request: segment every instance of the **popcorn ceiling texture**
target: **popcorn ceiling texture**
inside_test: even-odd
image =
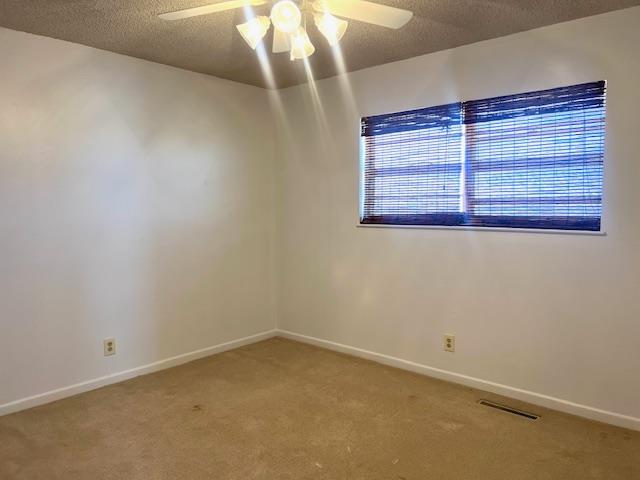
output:
[[[244,83],[268,88],[256,54],[242,40],[234,25],[244,21],[244,13],[241,9],[168,23],[156,17],[160,13],[207,4],[214,0],[0,0],[0,26],[69,41]],[[341,43],[348,71],[352,71],[561,22],[637,5],[640,0],[500,0],[375,0],[379,3],[412,10],[416,16],[401,30],[391,30],[353,21]],[[302,62],[290,62],[287,54],[268,54],[275,81],[271,87],[282,88],[306,82],[306,76]],[[312,40],[318,48],[310,63],[316,80],[337,74],[330,49],[315,27],[308,28]],[[255,8],[256,14],[268,14],[270,5]],[[270,51],[272,30],[267,37],[268,51]]]

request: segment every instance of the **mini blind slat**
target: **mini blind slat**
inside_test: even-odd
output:
[[[588,108],[602,108],[605,101],[604,97],[605,81],[597,82],[526,93],[473,101],[464,103],[464,122],[470,124],[536,115],[555,114],[566,112],[572,112]]]
[[[451,104],[427,108],[423,109],[369,117],[362,122],[362,136],[369,137],[398,132],[403,132],[435,128],[451,125],[459,125],[461,122],[461,111],[459,103]]]
[[[580,230],[599,230],[602,204],[605,110],[605,82],[586,84],[448,105],[361,119],[364,154],[362,223],[438,225],[459,225]]]

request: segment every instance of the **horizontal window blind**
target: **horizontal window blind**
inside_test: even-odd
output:
[[[606,90],[605,81],[468,102],[361,119],[364,154],[362,223],[426,225],[450,225],[599,231],[601,226]]]
[[[458,222],[461,213],[462,193],[461,177],[462,167],[461,147],[462,127],[461,105],[457,103],[407,112],[364,118],[362,122],[364,157],[363,187],[364,191],[363,223],[412,224],[430,222],[439,222],[447,224]]]
[[[464,120],[466,127],[466,159],[468,211],[468,221],[470,225],[575,230],[599,230],[602,204],[605,104],[605,82],[593,83],[524,94],[507,96],[465,103]]]

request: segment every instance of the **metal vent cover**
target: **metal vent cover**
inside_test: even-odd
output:
[[[509,413],[523,417],[533,421],[538,420],[540,416],[532,413],[523,411],[515,408],[500,404],[487,400],[481,399],[478,403],[482,405],[486,406],[503,411]]]

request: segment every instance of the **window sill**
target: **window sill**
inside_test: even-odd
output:
[[[516,228],[500,227],[485,227],[463,226],[448,226],[426,225],[403,225],[381,224],[367,224],[357,223],[356,227],[360,228],[387,229],[410,229],[443,230],[481,231],[488,232],[526,233],[543,234],[551,234],[595,236],[608,236],[605,230],[595,231],[567,230],[547,229]]]

